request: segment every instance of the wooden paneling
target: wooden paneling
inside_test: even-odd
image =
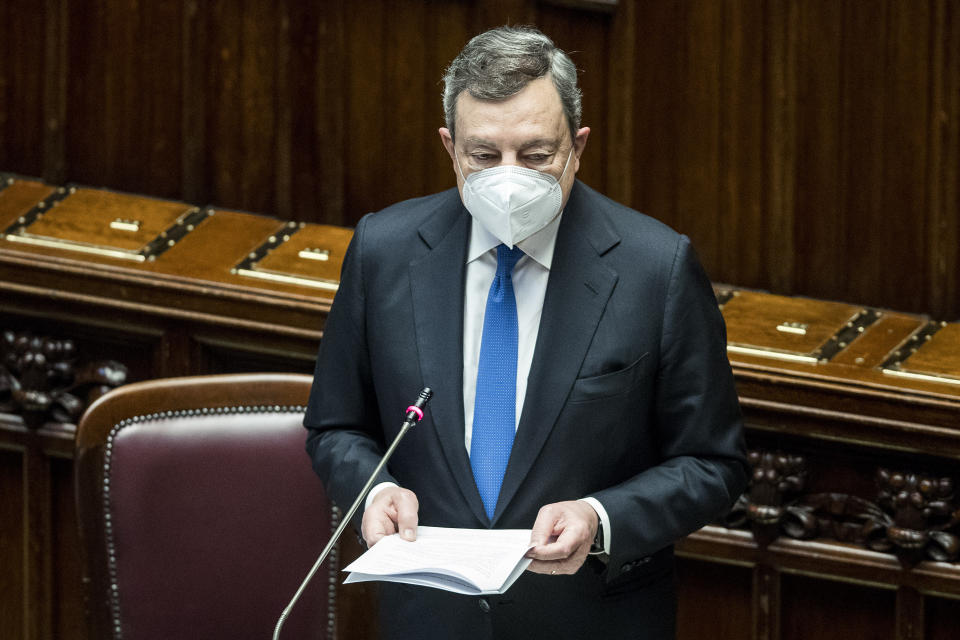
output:
[[[784,576],[782,590],[783,618],[779,636],[780,640],[808,640],[813,637],[822,640],[847,640],[851,638],[894,639],[895,592],[866,586],[823,580],[801,576]]]
[[[21,171],[39,176],[43,171],[43,143],[44,63],[45,22],[46,14],[44,3],[31,0],[15,0],[0,4],[0,60],[5,61],[0,67],[0,167],[22,167]]]
[[[928,597],[926,601],[926,639],[931,640],[948,640],[956,636],[957,626],[957,621],[960,617],[960,600],[951,600],[935,597]]]
[[[599,12],[588,12],[567,8],[556,8],[551,11],[543,11],[537,22],[538,26],[548,33],[558,46],[570,52],[580,72],[580,86],[583,94],[591,96],[591,100],[584,100],[582,124],[592,128],[586,149],[586,155],[581,158],[581,166],[578,177],[589,184],[601,185],[606,183],[607,162],[604,161],[615,135],[615,130],[602,124],[609,110],[608,87],[606,82],[609,66],[615,64],[605,56],[609,45],[610,15]],[[584,46],[584,42],[591,42],[592,46]]]
[[[83,637],[86,626],[83,585],[84,566],[82,562],[83,556],[77,523],[73,467],[72,459],[53,457],[50,461],[52,503],[51,529],[55,534],[56,544],[51,546],[51,564],[55,569],[52,574],[52,601],[57,604],[53,607],[51,625],[53,638],[74,638]]]
[[[679,609],[677,638],[709,638],[713,640],[743,640],[746,630],[751,629],[751,613],[752,575],[750,569],[703,562],[682,557],[677,563],[677,583],[679,587]],[[725,612],[723,616],[716,616],[717,611]]]
[[[15,450],[8,450],[9,443],[4,443],[8,445],[0,448],[0,523],[4,523],[0,537],[0,564],[4,569],[0,573],[0,593],[6,594],[0,600],[0,636],[7,638],[22,638],[26,609],[24,599],[25,582],[24,551],[25,547],[23,515],[24,511],[24,497],[22,452]]]
[[[292,346],[284,350],[283,345],[272,345],[272,349],[252,349],[249,340],[243,340],[243,336],[224,336],[222,331],[215,335],[195,335],[191,337],[192,364],[195,369],[210,373],[279,372],[312,374],[315,367],[315,358],[313,353],[297,353]]]
[[[726,282],[759,281],[763,278],[763,253],[759,251],[726,251],[722,248],[739,245],[762,247],[767,235],[763,202],[764,87],[763,83],[764,53],[767,37],[763,29],[763,1],[753,0],[725,4],[721,68],[720,119],[720,149],[722,169],[719,182],[719,257],[714,258],[714,263],[719,262]]]
[[[796,271],[794,278],[798,290],[822,289],[829,292],[826,296],[837,299],[835,288],[843,282],[839,266],[846,238],[846,218],[841,215],[840,168],[840,126],[839,115],[841,72],[840,59],[842,36],[842,4],[830,2],[800,3],[797,85],[799,107],[794,131],[797,141],[794,223],[796,242],[794,246]],[[819,188],[809,189],[808,184],[817,184]]]
[[[633,29],[626,36],[635,48],[635,63],[622,61],[627,71],[622,81],[633,86],[633,114],[646,114],[642,119],[625,113],[621,118],[631,121],[632,136],[626,150],[617,157],[618,164],[610,170],[625,173],[630,188],[627,201],[631,201],[662,220],[669,221],[676,217],[678,146],[677,114],[686,98],[681,91],[672,89],[681,57],[676,43],[680,41],[682,32],[678,3],[651,3],[641,11],[638,7]],[[627,142],[616,135],[614,148]],[[628,171],[632,166],[643,170]]]
[[[137,191],[171,198],[180,192],[181,102],[185,97],[181,87],[181,48],[179,44],[183,34],[180,2],[164,0],[150,3],[111,2],[107,3],[68,2],[66,30],[68,61],[65,67],[66,104],[65,179],[95,185],[124,184]]]
[[[930,108],[929,169],[927,173],[927,191],[929,198],[929,222],[926,226],[929,239],[928,278],[930,308],[957,309],[957,299],[960,295],[960,4],[951,0],[938,0],[932,13],[930,65],[932,80]]]
[[[580,175],[587,183],[690,234],[713,280],[784,293],[843,300],[952,318],[960,315],[960,195],[957,188],[960,156],[960,10],[956,0],[809,1],[749,0],[666,2],[623,0],[610,11],[591,10],[590,3],[538,2],[534,0],[368,0],[349,2],[167,0],[145,3],[50,0],[39,3],[16,0],[0,6],[0,169],[33,175],[272,214],[297,220],[353,225],[365,212],[454,185],[452,170],[435,131],[443,122],[440,94],[443,69],[471,35],[490,26],[531,22],[541,25],[577,62],[584,92],[584,124],[593,128]]]

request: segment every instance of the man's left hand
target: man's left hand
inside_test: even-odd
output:
[[[599,518],[596,512],[588,503],[579,501],[568,501],[546,505],[540,509],[532,530],[531,541],[536,545],[526,555],[533,559],[527,570],[535,572],[554,575],[561,574],[575,574],[583,564],[591,547],[598,528]]]

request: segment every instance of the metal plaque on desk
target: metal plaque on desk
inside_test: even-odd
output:
[[[756,357],[811,364],[828,361],[859,336],[880,315],[877,311],[847,304],[802,298],[787,297],[747,291],[734,291],[723,303],[722,309],[727,328],[728,352],[731,357],[739,356]]]
[[[3,238],[10,242],[140,262],[151,260],[173,245],[209,214],[197,208],[183,203],[72,186],[58,189],[35,205],[6,228]]]
[[[334,292],[338,289],[342,263],[353,232],[349,229],[335,226],[289,222],[280,232],[272,235],[235,267],[234,272],[242,276],[321,289]]]

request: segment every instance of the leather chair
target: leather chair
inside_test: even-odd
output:
[[[155,380],[121,387],[95,402],[81,419],[76,436],[76,483],[80,531],[87,563],[87,596],[93,637],[135,640],[182,638],[270,638],[278,617],[316,559],[337,522],[337,516],[305,454],[302,417],[311,382],[310,376],[290,374],[239,374]],[[335,586],[338,581],[335,555],[322,567],[284,625],[281,638],[333,638],[335,633]]]

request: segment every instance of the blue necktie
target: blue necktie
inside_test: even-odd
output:
[[[503,243],[497,247],[497,270],[489,291],[486,305],[478,366],[470,456],[472,470],[487,516],[492,520],[515,436],[516,422],[516,372],[518,353],[518,326],[516,304],[511,274],[516,263],[524,254],[519,248],[509,249]]]

